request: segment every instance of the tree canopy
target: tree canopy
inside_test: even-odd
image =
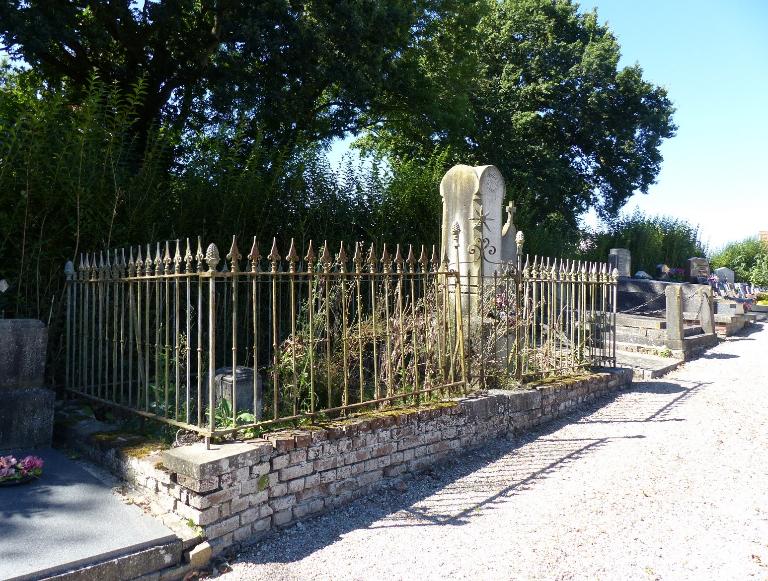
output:
[[[391,242],[436,243],[439,238],[440,204],[437,184],[452,163],[497,164],[507,181],[508,196],[518,205],[517,225],[526,231],[527,250],[556,256],[573,255],[581,238],[578,217],[589,207],[611,220],[634,191],[646,191],[660,171],[660,142],[674,134],[673,109],[665,90],[644,80],[639,65],[619,68],[619,43],[594,12],[581,13],[573,0],[145,0],[87,1],[0,0],[0,41],[5,52],[29,65],[26,71],[0,66],[0,248],[7,262],[0,275],[16,280],[17,304],[42,309],[60,282],[60,263],[79,249],[197,235],[245,233],[268,237],[380,238]],[[322,156],[331,139],[351,134],[372,163],[333,170]]]
[[[608,27],[599,23],[596,12],[579,13],[577,4],[564,0],[491,0],[481,3],[481,17],[465,42],[475,49],[463,58],[465,76],[460,84],[451,84],[449,89],[460,94],[462,120],[447,124],[413,121],[411,116],[389,116],[386,123],[381,123],[363,143],[399,157],[419,156],[436,144],[450,145],[458,161],[498,165],[518,206],[521,225],[534,241],[542,225],[555,246],[562,242],[551,231],[576,230],[578,216],[592,206],[604,219],[613,217],[635,191],[646,192],[658,174],[662,159],[659,149],[662,140],[674,135],[673,108],[665,90],[644,80],[639,64],[619,69],[620,46]],[[424,74],[441,69],[451,50],[426,52],[421,62]]]
[[[322,141],[361,129],[362,115],[374,116],[399,105],[430,109],[423,83],[413,83],[419,47],[463,4],[460,0],[270,0],[250,2],[232,0],[118,1],[108,2],[0,0],[0,37],[11,55],[22,59],[51,83],[66,81],[78,98],[94,73],[107,84],[114,83],[128,93],[141,81],[146,93],[134,129],[145,133],[152,124],[165,123],[195,132],[219,126],[242,126],[261,145],[284,151],[298,142]]]

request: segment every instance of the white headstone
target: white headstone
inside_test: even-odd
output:
[[[609,250],[609,264],[612,270],[617,269],[620,277],[631,277],[631,253],[628,249],[618,248],[614,248]]]
[[[735,275],[734,271],[726,267],[721,267],[714,270],[715,275],[717,276],[720,281],[731,283],[735,283]]]
[[[514,204],[507,206],[507,223],[502,226],[502,205],[505,195],[505,183],[500,171],[494,166],[480,166],[456,165],[447,172],[441,181],[440,188],[443,204],[441,254],[447,262],[449,269],[457,271],[464,277],[491,276],[502,269],[503,262],[516,259],[515,236],[517,232],[513,224]]]

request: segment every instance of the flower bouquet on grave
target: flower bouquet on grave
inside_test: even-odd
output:
[[[44,462],[41,458],[30,455],[18,460],[9,454],[8,456],[0,456],[0,486],[7,486],[25,483],[41,476]]]

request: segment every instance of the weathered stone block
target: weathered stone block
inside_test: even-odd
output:
[[[265,450],[264,443],[239,443],[212,444],[210,449],[206,449],[205,443],[198,443],[167,450],[162,453],[162,463],[170,471],[200,480],[214,478],[246,465],[251,465],[259,462]]]
[[[0,319],[0,390],[7,388],[38,388],[43,386],[46,361],[47,339],[47,328],[41,321],[30,319]]]
[[[189,561],[194,569],[200,569],[206,566],[212,557],[212,549],[210,543],[206,542],[201,543],[194,547],[189,552]]]
[[[279,477],[280,481],[286,481],[305,476],[313,472],[313,463],[304,463],[294,466],[290,466],[279,471]]]
[[[0,451],[22,448],[34,448],[50,446],[53,426],[53,408],[55,393],[51,390],[40,388],[18,388],[16,389],[0,389]]]

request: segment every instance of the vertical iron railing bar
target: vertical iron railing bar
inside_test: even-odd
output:
[[[118,323],[119,291],[120,286],[119,277],[119,267],[117,251],[115,249],[114,254],[114,260],[112,264],[111,274],[113,303],[112,320],[112,390],[112,400],[118,402],[117,391],[118,393],[118,359],[117,355],[118,341]],[[123,402],[121,397],[119,403]]]
[[[216,282],[217,266],[220,259],[219,253],[215,244],[211,243],[208,247],[206,251],[205,259],[208,266],[209,290],[209,297],[208,352],[208,416],[209,431],[214,434],[216,427],[215,411],[216,406],[215,395],[215,373],[216,365],[215,361],[216,351],[216,290],[215,286]]]
[[[298,411],[298,403],[299,391],[297,367],[296,354],[297,330],[296,311],[297,313],[296,294],[296,278],[297,274],[296,264],[298,261],[298,255],[295,248],[294,240],[292,237],[287,258],[289,268],[288,272],[289,280],[289,292],[291,340],[291,356],[292,390],[292,405],[293,415],[297,415]]]
[[[253,411],[255,419],[259,420],[262,419],[263,409],[263,402],[259,398],[259,337],[261,330],[259,325],[261,288],[259,284],[261,271],[260,263],[261,257],[258,245],[257,239],[254,235],[252,246],[248,258],[250,262],[252,313],[253,346],[252,350],[253,366],[253,380],[252,389]]]
[[[173,419],[178,421],[179,417],[180,399],[181,395],[180,390],[180,381],[181,377],[180,372],[180,334],[181,330],[180,325],[180,290],[179,285],[181,261],[180,246],[180,241],[176,238],[175,251],[173,258],[173,271],[174,275],[173,279],[174,311],[174,338],[173,342],[174,362],[174,412]]]
[[[145,292],[144,309],[144,388],[145,411],[149,413],[150,405],[150,362],[152,350],[150,330],[151,294],[152,287],[150,279],[152,266],[150,246],[148,243],[146,249],[146,258],[144,264]]]
[[[381,258],[383,279],[384,279],[384,296],[385,314],[386,372],[386,396],[393,396],[393,388],[394,382],[393,378],[392,361],[391,331],[390,310],[391,282],[390,278],[391,274],[391,260],[388,252],[386,243],[383,244],[383,253]]]
[[[126,335],[125,322],[126,300],[126,288],[128,284],[127,281],[123,280],[126,274],[126,269],[125,250],[121,249],[118,277],[121,279],[119,284],[120,294],[120,359],[119,382],[121,393],[121,403],[125,403],[130,396],[131,384],[127,383],[127,399],[126,396],[126,359],[130,359],[126,355]]]
[[[342,361],[343,383],[342,406],[347,406],[349,403],[349,354],[348,331],[348,315],[347,278],[347,264],[348,258],[342,240],[337,258],[337,264],[339,269],[341,290],[341,298],[340,302],[342,325]]]
[[[272,411],[273,421],[279,418],[279,405],[280,371],[279,373],[280,359],[279,330],[278,305],[278,279],[277,275],[279,263],[281,259],[276,243],[276,238],[273,238],[273,242],[270,254],[267,257],[270,262],[271,268],[271,306],[272,340],[273,374],[273,407]]]
[[[358,366],[359,398],[358,402],[363,402],[365,398],[364,356],[363,347],[363,309],[362,286],[362,265],[363,261],[362,252],[362,246],[360,242],[355,242],[355,251],[353,257],[355,286],[356,294],[356,316],[354,319],[357,323],[358,355]]]
[[[325,329],[325,350],[326,384],[326,392],[328,408],[333,407],[332,396],[333,387],[331,376],[331,331],[330,326],[331,322],[330,299],[330,291],[331,279],[330,272],[332,259],[329,250],[327,241],[325,239],[322,253],[320,257],[320,261],[322,268],[322,274],[325,308],[325,319],[324,323]]]
[[[170,338],[170,279],[166,276],[162,282],[164,289],[163,320],[164,328],[163,336],[164,340],[162,353],[163,373],[163,416],[169,417],[170,370],[170,355],[171,351]],[[163,258],[163,274],[170,274],[171,260],[169,252],[169,244],[167,240],[165,243],[165,254]]]
[[[316,256],[312,245],[312,241],[310,240],[305,258],[306,262],[307,280],[308,287],[307,294],[309,339],[307,343],[309,365],[310,399],[310,413],[314,414],[316,409],[315,394],[316,387],[315,382],[315,363],[314,359],[315,349],[314,313],[315,309],[315,282],[314,273]]]
[[[238,339],[238,297],[239,263],[241,256],[237,244],[236,236],[233,235],[231,248],[226,257],[230,262],[231,283],[231,303],[232,307],[231,316],[231,355],[230,353],[232,371],[231,375],[232,381],[231,406],[231,420],[233,425],[237,425],[237,421],[238,415],[237,411],[238,407],[237,397],[238,393],[237,386],[237,361]]]
[[[191,291],[192,279],[192,262],[193,260],[189,238],[187,238],[184,259],[185,267],[184,271],[185,287],[185,311],[186,333],[184,365],[185,377],[185,424],[191,424],[191,409],[192,405],[191,392],[191,361],[192,327],[191,323],[192,309]],[[197,405],[199,408],[200,403],[197,399]]]
[[[397,307],[399,342],[400,361],[398,371],[399,378],[398,387],[398,392],[402,393],[406,390],[405,347],[406,343],[404,315],[403,294],[404,270],[403,266],[404,262],[402,256],[399,243],[397,246],[394,260],[396,269],[397,291]]]
[[[201,239],[198,235],[197,240],[197,249],[195,255],[195,269],[197,276],[197,326],[196,349],[196,383],[197,403],[196,426],[202,427],[204,419],[203,408],[203,388],[202,384],[203,372],[203,304],[204,285],[203,270],[204,257]]]
[[[408,270],[406,275],[409,280],[411,321],[411,346],[413,350],[412,356],[413,366],[413,385],[410,387],[413,393],[414,401],[417,405],[419,401],[417,393],[419,389],[418,354],[417,345],[417,332],[418,324],[416,308],[415,283],[415,264],[416,260],[413,251],[412,245],[409,245],[409,250],[406,262],[408,266]],[[403,338],[405,344],[405,332]]]
[[[377,272],[375,247],[372,242],[367,258],[368,265],[370,276],[370,300],[372,317],[373,333],[372,343],[373,363],[374,389],[374,399],[381,399],[379,371],[378,351],[377,346],[378,342],[377,331],[378,333],[377,316],[377,305],[376,296],[377,292],[376,277]]]

